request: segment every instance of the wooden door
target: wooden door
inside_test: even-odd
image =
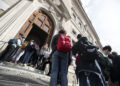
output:
[[[50,42],[50,41],[53,34],[54,29],[53,26],[54,28],[53,23],[49,16],[45,13],[42,11],[38,10],[36,11],[30,16],[21,29],[16,36],[17,37],[21,34],[22,34],[26,37],[27,37],[33,26],[33,24],[36,24],[39,28],[40,29],[41,29],[48,34],[48,36],[46,42],[46,44],[47,42],[49,46]]]

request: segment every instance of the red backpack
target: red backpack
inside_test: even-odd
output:
[[[60,35],[58,39],[57,48],[57,50],[64,52],[68,52],[68,51],[72,50],[72,40],[70,36],[68,36]]]

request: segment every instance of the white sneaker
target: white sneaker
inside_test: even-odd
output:
[[[6,65],[2,62],[0,62],[0,65]]]
[[[25,68],[27,65],[28,64],[24,64]]]

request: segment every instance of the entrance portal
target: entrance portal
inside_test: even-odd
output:
[[[19,37],[19,34],[23,34],[25,36],[26,40],[26,41],[35,40],[40,47],[45,44],[48,44],[48,48],[50,45],[51,39],[53,35],[54,29],[54,25],[51,18],[43,11],[39,10],[36,10],[28,19],[23,26],[16,36],[17,37]]]
[[[33,26],[31,30],[26,38],[26,41],[34,40],[39,46],[40,47],[42,47],[46,41],[48,36],[48,34],[37,26],[38,25],[33,24]]]

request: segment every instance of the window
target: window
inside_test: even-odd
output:
[[[81,27],[81,23],[79,23],[78,26]]]
[[[12,7],[20,1],[22,0],[0,0],[0,14],[1,14],[6,11],[10,8]]]
[[[86,33],[87,31],[86,26],[84,29]]]
[[[77,34],[75,30],[72,30],[72,32],[75,36]]]
[[[76,21],[76,16],[73,12],[73,17]]]
[[[95,45],[97,45],[97,41],[95,41]]]

